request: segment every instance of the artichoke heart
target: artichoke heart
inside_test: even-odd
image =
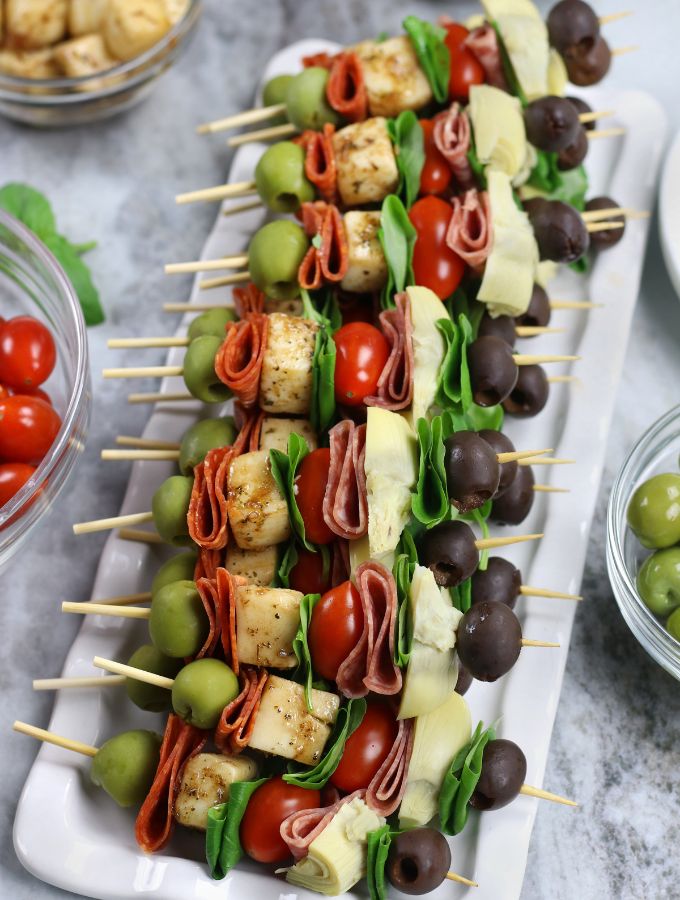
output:
[[[531,0],[482,0],[482,5],[488,18],[496,22],[518,81],[529,101],[549,94],[548,85],[549,45],[547,28],[538,9]]]
[[[470,88],[469,114],[474,134],[474,141],[476,153],[480,161],[487,166],[488,171],[501,171],[513,179],[525,168],[528,151],[528,146],[521,106],[518,99],[499,89],[488,85],[477,85]]]
[[[414,356],[412,416],[413,425],[422,417],[429,418],[428,414],[434,402],[437,389],[438,373],[446,351],[446,344],[436,322],[444,318],[448,318],[447,310],[435,293],[428,288],[412,286],[406,289],[410,303],[412,330],[412,340]]]
[[[310,845],[308,855],[299,861],[286,872],[287,882],[330,896],[345,893],[366,875],[366,845],[368,833],[385,825],[385,819],[369,808],[363,800],[356,798],[341,807],[330,822]]]

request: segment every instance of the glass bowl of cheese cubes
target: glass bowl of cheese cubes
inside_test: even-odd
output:
[[[171,66],[180,55],[194,31],[201,11],[201,0],[4,0],[0,0],[0,114],[21,122],[41,127],[54,127],[87,123],[112,116],[137,104],[148,95],[159,76]]]

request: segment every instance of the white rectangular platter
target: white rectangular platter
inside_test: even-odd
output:
[[[517,447],[552,447],[558,456],[575,457],[577,465],[542,468],[541,479],[571,489],[570,493],[539,496],[521,532],[546,532],[541,541],[519,546],[506,555],[521,567],[524,583],[578,593],[610,423],[640,280],[649,222],[631,221],[620,244],[599,257],[587,278],[565,269],[549,287],[552,298],[589,299],[603,306],[589,312],[555,311],[552,324],[566,326],[566,333],[540,337],[540,352],[578,354],[583,358],[572,367],[578,381],[553,385],[546,409],[535,420],[507,421],[507,430]],[[36,878],[93,898],[130,898],[143,895],[159,900],[313,898],[245,861],[222,882],[211,881],[204,859],[202,836],[178,828],[167,850],[154,857],[145,855],[135,844],[133,812],[121,810],[88,781],[89,759],[43,744],[25,786],[15,819],[14,844],[20,861]],[[576,603],[565,601],[521,598],[517,610],[526,637],[560,642],[560,650],[525,649],[510,674],[494,685],[476,683],[467,695],[474,722],[498,723],[498,734],[518,742],[528,759],[528,783],[541,786],[561,687]],[[627,128],[625,137],[592,142],[587,161],[592,195],[609,194],[623,206],[645,210],[653,207],[656,176],[665,134],[665,115],[657,102],[639,91],[588,90],[587,99],[594,108],[618,110],[606,123]],[[452,842],[456,870],[480,882],[475,892],[446,881],[432,897],[516,900],[520,894],[537,801],[523,796],[501,811],[471,816],[467,829]],[[162,727],[162,721],[131,707],[122,689],[61,691],[49,726],[52,731],[95,745],[127,727]],[[159,548],[124,541],[110,536],[100,561],[92,599],[147,590],[163,555]],[[64,676],[91,675],[94,654],[124,660],[144,638],[145,624],[88,615],[67,657]],[[229,217],[219,216],[204,249],[204,259],[240,252],[264,217],[260,211]],[[134,465],[121,513],[148,510],[154,489],[174,470],[171,463],[138,462]],[[147,426],[145,436],[177,441],[202,412],[198,403],[158,404]],[[262,79],[299,69],[301,56],[337,47],[316,39],[293,44],[274,56]],[[263,147],[251,144],[238,150],[228,180],[249,180]],[[200,293],[195,283],[191,299],[224,303],[231,297],[227,288]],[[565,828],[579,828],[579,816],[588,815],[587,803],[579,811],[564,809]],[[166,379],[162,391],[184,391],[181,379]],[[187,227],[192,211],[177,211],[177,228]],[[183,350],[171,350],[168,362],[181,363]],[[351,896],[367,897],[364,883]],[[564,374],[567,369],[553,366],[549,374]],[[528,352],[539,343],[521,342]],[[17,753],[26,751],[17,737]]]

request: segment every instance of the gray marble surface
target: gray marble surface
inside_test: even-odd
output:
[[[229,160],[222,139],[197,139],[192,128],[197,122],[246,107],[262,65],[277,48],[301,36],[323,36],[345,42],[397,28],[406,11],[433,18],[444,12],[461,17],[473,11],[473,3],[425,3],[409,0],[298,0],[207,0],[204,20],[189,53],[141,108],[90,129],[38,132],[0,121],[0,182],[24,179],[45,190],[53,201],[61,228],[76,241],[97,238],[100,247],[89,256],[108,314],[107,324],[90,332],[95,401],[91,433],[79,476],[27,550],[1,576],[0,629],[5,647],[0,668],[3,701],[0,713],[0,896],[14,900],[67,896],[24,873],[13,852],[11,833],[16,804],[37,747],[9,731],[14,717],[45,725],[53,702],[50,694],[32,694],[30,679],[58,673],[80,622],[58,612],[61,599],[87,600],[104,536],[74,539],[69,524],[118,509],[128,475],[127,464],[100,464],[99,453],[118,433],[139,434],[149,410],[126,404],[127,384],[101,380],[100,369],[112,359],[104,344],[112,336],[171,332],[174,319],[159,312],[162,300],[184,300],[189,281],[164,279],[161,266],[166,260],[196,258],[214,215],[214,206],[194,207],[190,216],[174,208],[175,192],[220,181]],[[678,753],[680,742],[679,685],[652,663],[628,631],[616,608],[605,570],[604,515],[612,479],[631,443],[656,417],[677,402],[680,379],[680,305],[666,276],[653,223],[640,297],[608,447],[608,462],[600,491],[584,582],[586,599],[577,616],[545,782],[552,790],[580,799],[589,810],[566,817],[563,808],[541,803],[530,848],[523,900],[587,898],[674,898],[680,896]],[[599,13],[629,8],[638,13],[607,31],[613,45],[641,44],[641,51],[618,59],[610,79],[619,86],[648,89],[667,106],[672,132],[680,126],[678,102],[680,6],[676,0],[601,0]],[[163,352],[147,351],[145,363],[162,362]]]

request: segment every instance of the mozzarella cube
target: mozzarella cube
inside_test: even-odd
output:
[[[270,585],[274,580],[278,566],[278,547],[274,545],[256,550],[242,550],[234,541],[230,541],[226,550],[225,566],[231,575],[244,577],[250,584],[266,587]]]
[[[239,455],[232,462],[229,469],[227,504],[228,517],[233,536],[239,547],[243,549],[263,549],[287,540],[290,536],[290,527],[286,502],[273,478],[268,452],[256,451]]]
[[[260,445],[259,449],[264,450],[277,449],[287,453],[288,437],[293,433],[297,434],[304,438],[310,450],[317,449],[317,436],[308,419],[294,418],[278,418],[267,416],[263,420],[260,433]]]
[[[405,35],[391,38],[381,42],[370,40],[362,42],[352,48],[359,58],[361,62],[370,113],[374,116],[396,117],[401,111],[409,109],[418,110],[430,103],[433,97],[429,82],[419,63],[409,37]]]
[[[345,207],[352,207],[381,202],[383,198],[397,189],[399,177],[394,148],[388,132],[386,120],[382,116],[353,124],[339,130],[333,137],[333,145],[337,168],[337,184],[341,199]]]
[[[233,756],[213,753],[199,753],[191,758],[184,767],[179,788],[174,805],[174,816],[177,822],[187,827],[205,831],[207,827],[208,811],[213,807],[227,801],[231,784],[238,781],[253,780],[257,774],[257,766],[255,761],[244,755]]]
[[[341,283],[342,289],[349,292],[366,293],[381,290],[387,279],[387,265],[378,235],[380,224],[380,211],[357,211],[353,210],[345,214],[343,218],[347,238],[349,263],[347,272]]]
[[[293,641],[300,626],[300,603],[304,595],[298,591],[280,588],[260,587],[253,584],[237,587],[235,594],[237,647],[239,663],[282,669],[295,668],[297,661],[293,648]]]
[[[318,325],[313,321],[280,313],[274,313],[269,316],[267,342],[261,372],[259,398],[261,408],[267,412],[303,415],[309,413],[312,385],[312,362],[315,348]]]

